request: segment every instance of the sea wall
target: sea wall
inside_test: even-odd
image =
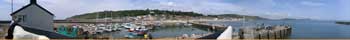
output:
[[[240,28],[239,30],[239,34],[238,34],[240,39],[281,39],[288,38],[290,35],[292,31],[290,30],[293,29],[289,26],[281,25],[276,25],[278,26],[273,26],[261,27],[247,28],[248,27],[244,28]]]
[[[232,30],[234,31],[232,35],[233,35],[233,38],[231,39],[282,39],[289,38],[291,34],[292,30],[291,26],[287,25],[274,25],[272,26],[265,26],[249,27],[242,27],[238,28],[238,31],[236,31]],[[224,31],[227,27],[224,25],[217,25],[204,23],[198,22],[189,22],[192,24],[197,27],[206,28],[212,29],[213,30],[217,32],[221,32]]]

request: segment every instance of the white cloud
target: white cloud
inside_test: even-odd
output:
[[[264,14],[268,14],[264,17],[272,19],[277,19],[288,18],[289,17],[288,13],[281,13],[271,12],[267,12]]]
[[[48,9],[52,12],[56,14],[56,18],[61,19],[66,18],[71,16],[80,14],[85,13],[100,11],[107,10],[121,10],[140,9],[144,9],[149,8],[153,9],[172,10],[193,11],[207,14],[210,13],[218,14],[223,13],[233,13],[234,11],[238,11],[242,9],[242,8],[233,4],[231,4],[225,3],[206,0],[146,0],[148,1],[142,0],[105,0],[101,1],[91,0],[61,0],[51,1],[44,0],[46,1],[41,1],[41,5]]]
[[[175,6],[174,2],[166,2],[162,3],[162,1],[160,4],[168,6]]]
[[[12,0],[15,5],[24,5],[29,3],[29,0]],[[11,0],[2,0],[7,3],[11,3]]]
[[[303,1],[301,2],[300,3],[300,4],[310,6],[322,6],[326,4],[322,3],[316,2],[307,1]]]

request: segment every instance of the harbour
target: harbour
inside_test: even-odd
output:
[[[152,35],[152,37],[157,39],[162,38],[184,38],[184,36],[185,35],[193,35],[191,36],[199,35],[196,37],[185,37],[185,38],[189,38],[192,39],[204,37],[209,35],[213,35],[215,32],[219,32],[219,33],[224,31],[227,27],[228,26],[222,25],[213,25],[205,23],[195,22],[190,22],[186,23],[182,22],[176,22],[172,23],[168,23],[166,24],[167,25],[163,24],[160,26],[151,28],[153,29],[150,34]],[[129,34],[126,31],[120,30],[116,32],[111,32],[107,31],[107,33],[97,34],[95,35],[105,35],[109,38],[125,38],[125,35]],[[288,35],[290,35],[285,33],[289,33],[291,32],[289,28],[285,29],[278,28],[282,31],[276,30],[279,32],[274,34],[279,34],[277,36],[281,37],[281,39],[283,35],[283,38],[288,37]],[[234,37],[232,38],[239,39],[248,39],[246,38],[242,38],[244,37],[248,37],[243,34],[245,33],[241,34],[238,34],[241,32],[233,32]],[[261,38],[259,37],[255,38],[255,37],[252,39],[269,39],[267,38]],[[263,34],[257,34],[257,36],[263,36],[261,35]],[[116,36],[108,36],[106,35],[118,35]],[[179,33],[172,33],[173,30],[173,32],[177,31],[175,32],[181,32]],[[247,29],[250,30],[257,30],[255,29]],[[267,34],[272,34],[274,33],[264,33]],[[263,35],[264,36],[270,36],[268,35]],[[290,31],[285,31],[288,29]],[[161,31],[156,31],[158,30],[163,30]],[[260,32],[256,31],[254,32],[258,32],[258,33]],[[167,28],[169,27],[170,29]],[[126,30],[128,29],[123,29]],[[163,34],[165,33],[166,35]],[[171,35],[168,34],[173,34]],[[286,25],[285,27],[287,27]],[[272,36],[274,37],[276,36]],[[271,38],[273,39],[275,38]],[[113,33],[115,34],[112,34]]]
[[[238,31],[240,27],[253,27],[248,25],[256,25],[264,23],[264,24],[269,25],[277,25],[290,24],[292,28],[292,31],[290,35],[287,39],[302,39],[309,38],[307,39],[312,38],[310,39],[315,38],[349,38],[347,35],[346,37],[347,33],[346,31],[338,31],[341,30],[346,30],[348,25],[343,25],[335,24],[331,21],[323,21],[307,20],[258,20],[254,21],[244,21],[246,22],[240,21],[233,21],[229,22],[217,21],[209,21],[206,23],[211,24],[220,24],[229,25],[234,27],[235,31]],[[327,29],[328,28],[334,28],[336,29],[332,29],[321,31],[316,31],[319,30]],[[5,26],[8,24],[6,23],[2,23],[2,27],[6,28],[7,27],[3,27]],[[337,35],[329,35],[331,34],[335,34],[333,33],[337,33]],[[108,34],[113,34],[113,32],[109,32],[111,33],[105,33]],[[125,36],[123,35],[118,35],[123,37]],[[7,30],[5,29],[1,29],[5,31]],[[174,37],[178,37],[176,36],[171,36]],[[172,29],[174,30],[176,30],[177,29]],[[167,32],[166,30],[164,33]],[[177,23],[172,23],[175,24]],[[247,26],[242,26],[245,25]],[[206,33],[208,32],[203,32]],[[181,35],[183,34],[178,34]],[[169,28],[171,29],[173,28]],[[117,33],[116,31],[115,33]],[[190,34],[189,32],[188,34]]]
[[[125,27],[125,25],[133,26],[137,26],[135,24],[127,23],[121,23],[123,22],[115,23],[111,23],[107,24],[103,23],[99,24],[91,24],[91,22],[79,23],[74,22],[67,24],[63,24],[68,22],[59,22],[55,23],[55,28],[56,32],[73,37],[80,39],[96,39],[94,38],[101,39],[128,39],[126,38],[129,33],[129,31],[128,29],[132,27]],[[172,39],[195,39],[203,37],[210,35],[212,35],[215,33],[220,33],[224,31],[227,27],[227,25],[220,25],[210,24],[203,22],[181,22],[170,22],[172,23],[167,22],[158,26],[154,26],[151,28],[149,28],[150,26],[141,26],[139,27],[145,30],[144,28],[147,27],[147,30],[149,30],[150,33],[148,34],[154,39],[165,39],[163,38]],[[244,34],[239,34],[239,32],[235,31],[233,31],[233,39],[248,39],[246,38],[242,38],[243,36]],[[99,27],[104,27],[100,29],[99,28]],[[255,30],[253,29],[248,29],[251,30]],[[255,39],[259,39],[257,38],[252,38]],[[90,29],[93,28],[94,30]],[[244,37],[248,37],[246,36],[244,36]],[[109,28],[111,29],[106,29]],[[233,28],[236,29],[238,28]],[[74,33],[76,34],[71,34]],[[183,36],[186,35],[188,36]]]
[[[71,5],[84,6],[80,8],[66,8],[69,9],[74,9],[74,11],[61,11],[67,9],[59,8],[67,4],[59,5],[45,1],[29,0],[27,5],[19,7],[13,7],[23,3],[15,3],[11,0],[12,1],[6,1],[6,3],[11,4],[11,10],[7,10],[9,15],[5,17],[8,19],[4,20],[0,19],[0,39],[10,39],[17,40],[26,39],[39,40],[62,39],[139,39],[143,40],[162,39],[177,39],[175,40],[192,39],[196,40],[199,39],[205,39],[228,40],[234,40],[267,39],[346,39],[350,38],[350,28],[349,22],[343,19],[339,19],[332,17],[324,17],[323,18],[324,14],[318,14],[315,16],[309,16],[314,14],[312,13],[332,13],[330,12],[346,13],[342,11],[335,11],[325,10],[320,6],[327,4],[319,3],[306,2],[304,1],[299,3],[306,7],[299,9],[299,4],[288,4],[290,2],[280,3],[284,5],[276,5],[260,6],[258,7],[244,3],[247,2],[261,3],[258,1],[240,1],[234,2],[210,1],[206,0],[202,1],[189,2],[189,6],[187,2],[182,2],[187,5],[180,5],[183,3],[180,1],[158,1],[139,1],[131,0],[129,5],[129,0],[125,3],[128,5],[119,5],[115,7],[125,6],[121,8],[114,8],[114,5],[103,5],[96,3],[100,5],[93,4],[86,6],[82,5],[86,3],[71,4]],[[146,6],[142,3],[133,4],[133,2],[149,2],[144,4],[153,4],[150,6]],[[308,11],[307,5],[314,7],[311,9],[316,9],[318,10]],[[311,14],[301,15],[298,13],[310,13]],[[270,2],[260,2],[263,4],[270,4]],[[271,0],[271,4],[278,3]],[[93,1],[86,0],[90,3],[95,3]],[[105,0],[101,2],[112,1],[112,0]],[[59,9],[49,7],[56,7],[57,5]],[[48,3],[51,5],[47,8]],[[326,7],[331,9],[331,7],[325,6]],[[113,0],[115,2],[120,0]],[[296,13],[298,14],[289,14],[291,13]],[[113,3],[106,3],[109,4],[115,4]],[[54,3],[60,3],[59,1]],[[130,7],[132,6],[138,6],[136,7]],[[291,7],[285,7],[287,6],[293,6]],[[261,9],[265,9],[262,12]],[[81,2],[86,2],[84,1],[78,1]],[[341,16],[335,16],[338,17],[343,17]],[[294,7],[293,5],[298,5]],[[95,6],[91,8],[90,6]],[[6,7],[2,7],[1,9]],[[315,8],[319,7],[319,9]],[[318,5],[311,5],[316,4]],[[327,18],[329,19],[322,19]]]

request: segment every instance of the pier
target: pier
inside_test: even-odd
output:
[[[238,32],[233,32],[232,35],[233,36],[232,39],[281,39],[288,38],[291,34],[292,30],[291,26],[287,25],[275,25],[273,26],[267,26],[251,27],[241,27],[237,29],[239,29]],[[194,25],[197,25],[198,27],[213,28],[213,30],[215,30],[221,32],[227,28],[227,26],[223,25],[219,25],[211,24],[196,22],[188,22]],[[202,36],[203,37],[211,35],[218,35],[214,33],[211,34]]]
[[[243,28],[240,28],[238,34],[240,39],[279,39],[288,38],[290,35],[292,31],[290,30],[293,29],[289,26],[281,25],[277,25],[275,26],[261,27],[251,28],[247,27]]]

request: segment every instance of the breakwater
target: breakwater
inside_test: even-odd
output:
[[[291,34],[292,30],[291,26],[289,25],[275,25],[271,26],[265,26],[249,27],[240,27],[239,26],[238,31],[233,32],[232,35],[233,35],[232,39],[282,39],[289,38]],[[198,26],[196,27],[208,28],[218,32],[221,32],[227,28],[227,25],[221,25],[209,24],[205,23],[193,22],[189,22],[192,24]],[[212,35],[214,35],[213,33]]]
[[[251,27],[240,28],[238,34],[240,39],[281,39],[288,38],[290,35],[292,31],[290,30],[293,29],[289,26],[281,25],[277,25],[275,26],[260,27],[251,28]]]

